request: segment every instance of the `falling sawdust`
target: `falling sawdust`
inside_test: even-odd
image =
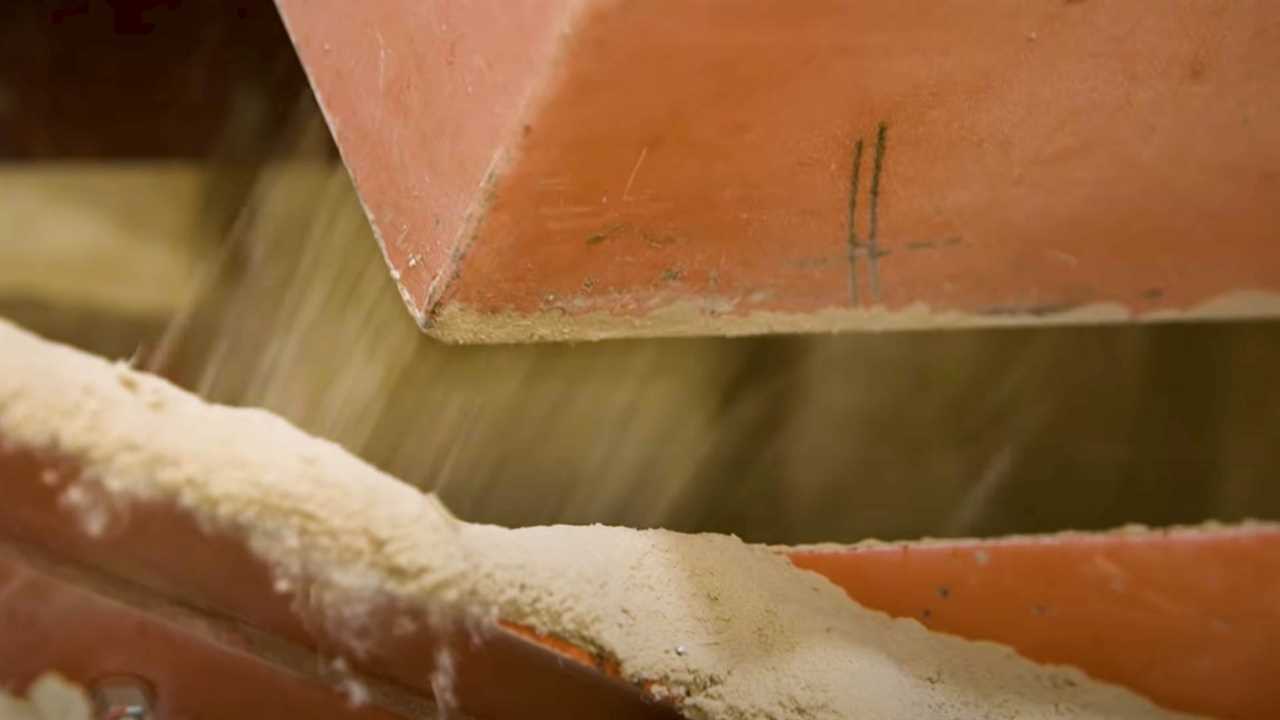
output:
[[[655,694],[673,697],[690,718],[1131,718],[1172,716],[1126,690],[1094,681],[1075,669],[1035,665],[1005,647],[932,633],[914,621],[863,609],[822,577],[796,568],[769,549],[730,537],[604,527],[540,527],[515,530],[462,523],[433,498],[369,466],[331,443],[312,438],[264,411],[213,406],[159,379],[50,343],[0,321],[0,435],[25,447],[50,448],[77,458],[108,495],[99,512],[141,499],[175,502],[210,528],[240,533],[255,554],[273,567],[282,588],[311,577],[313,598],[334,618],[350,620],[354,610],[386,593],[422,607],[468,611],[523,624],[617,659],[627,680],[652,682]]]

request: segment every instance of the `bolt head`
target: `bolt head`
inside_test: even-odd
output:
[[[93,682],[90,689],[95,711],[95,720],[153,720],[152,708],[154,695],[148,682],[138,677],[123,675],[101,677]]]

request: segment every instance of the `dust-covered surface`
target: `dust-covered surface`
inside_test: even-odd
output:
[[[733,312],[736,302],[726,299],[675,300],[640,314],[630,315],[600,311],[573,314],[553,309],[538,313],[484,312],[451,303],[439,311],[425,330],[446,341],[469,343],[507,343],[588,340],[634,337],[733,336],[773,333],[827,333],[839,331],[873,331],[1099,324],[1138,320],[1177,321],[1275,317],[1280,311],[1280,294],[1256,291],[1238,291],[1183,310],[1162,310],[1139,315],[1119,303],[1105,302],[1048,313],[979,314],[951,310],[938,312],[921,303],[894,310],[882,308],[828,308],[802,314],[763,310]]]
[[[693,718],[1006,717],[1161,717],[1165,713],[1125,690],[1093,681],[1076,670],[1035,665],[1003,647],[931,633],[915,622],[862,609],[822,577],[798,570],[765,547],[747,545],[732,537],[602,527],[538,527],[515,530],[459,522],[436,500],[374,469],[331,443],[314,439],[264,411],[212,406],[160,380],[45,341],[5,323],[0,325],[0,435],[25,447],[51,448],[80,459],[88,475],[108,490],[112,498],[95,508],[81,507],[89,532],[111,526],[114,508],[132,499],[173,500],[210,527],[237,532],[284,579],[312,577],[312,599],[336,616],[348,616],[374,593],[391,593],[424,607],[458,607],[530,626],[616,658],[627,680],[654,682],[654,693],[673,695]]]
[[[508,343],[613,339],[634,337],[737,336],[779,333],[827,333],[852,330],[873,331],[1116,322],[1130,318],[1128,311],[1117,303],[1101,303],[1048,315],[984,315],[954,311],[935,311],[920,303],[894,311],[883,308],[830,308],[801,313],[766,310],[738,311],[737,302],[723,298],[675,300],[634,315],[605,311],[595,311],[576,314],[555,310],[526,314],[507,312],[486,312],[453,303],[440,308],[425,330],[444,341],[464,343]]]
[[[27,689],[24,696],[12,694],[0,687],[0,720],[90,720],[92,716],[89,698],[82,688],[52,671],[39,676]]]

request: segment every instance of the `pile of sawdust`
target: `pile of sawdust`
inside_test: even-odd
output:
[[[69,682],[56,673],[48,672],[36,679],[28,689],[25,698],[15,696],[0,688],[0,720],[91,720],[91,705],[87,695],[82,688]]]
[[[309,578],[312,596],[341,621],[373,595],[389,593],[426,607],[461,608],[533,627],[617,659],[627,680],[653,682],[656,692],[678,698],[691,718],[1039,718],[1162,717],[1168,714],[1128,691],[1091,680],[1076,669],[1036,665],[1004,647],[932,633],[913,620],[897,619],[857,606],[823,577],[800,570],[767,548],[748,545],[733,537],[600,527],[541,527],[514,530],[461,523],[436,500],[374,469],[332,444],[307,436],[272,414],[210,405],[160,380],[48,342],[0,321],[0,436],[29,447],[52,447],[77,458],[110,495],[96,507],[83,507],[89,531],[111,526],[114,507],[135,498],[177,502],[209,527],[241,533],[253,551],[276,570],[282,590]]]

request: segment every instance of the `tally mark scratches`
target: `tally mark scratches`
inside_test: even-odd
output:
[[[881,122],[878,127],[870,194],[870,205],[868,239],[868,259],[871,293],[873,301],[880,302],[880,285],[878,269],[879,258],[881,254],[877,243],[879,220],[879,204],[881,180],[887,146],[887,123]]]
[[[880,121],[877,131],[869,194],[869,212],[866,243],[858,236],[857,217],[861,169],[864,150],[864,141],[861,137],[854,142],[850,181],[850,191],[848,207],[847,251],[849,267],[850,305],[860,305],[857,260],[859,255],[866,255],[870,297],[873,302],[880,302],[879,258],[888,253],[879,248],[878,242],[879,228],[879,201],[887,147],[887,124]]]
[[[857,209],[858,193],[864,142],[860,137],[854,146],[851,175],[851,189],[848,207],[848,222],[847,251],[849,267],[849,284],[850,304],[856,306],[859,302],[859,298],[857,274],[857,255],[861,247],[857,232]]]

